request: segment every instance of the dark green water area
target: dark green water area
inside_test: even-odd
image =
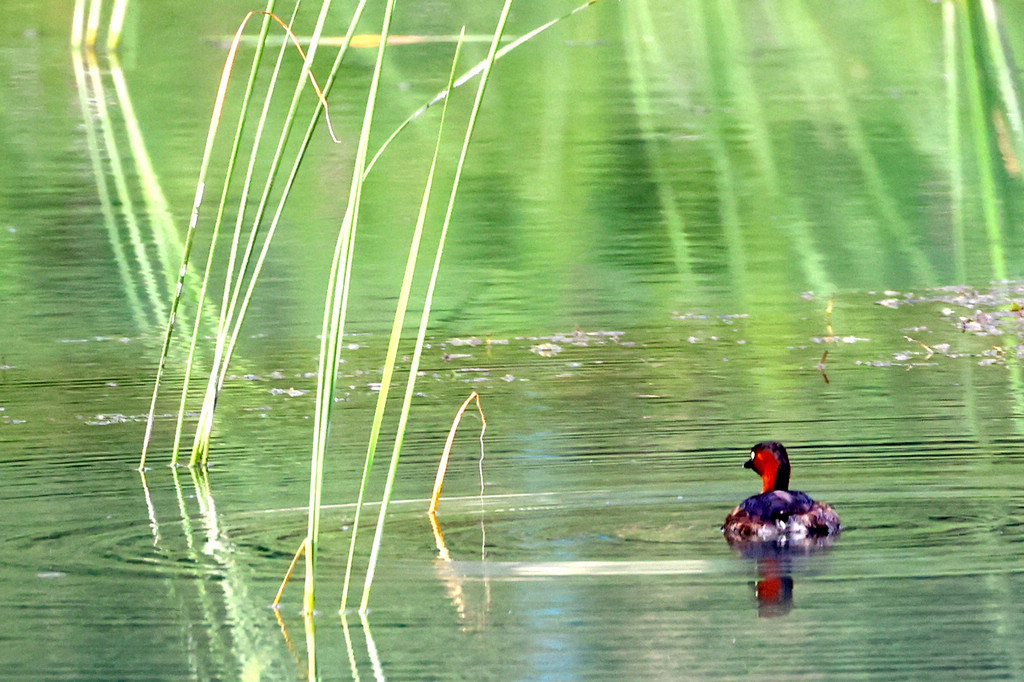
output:
[[[312,656],[319,679],[612,680],[665,679],[1024,679],[1024,197],[1021,112],[1024,5],[1013,2],[836,3],[815,1],[603,0],[501,59],[492,74],[453,215],[368,616],[337,614],[355,500],[391,322],[436,131],[436,109],[408,128],[376,166],[366,185],[324,489],[314,634],[304,625],[300,568],[277,611],[268,607],[305,532],[319,335],[331,254],[344,211],[373,48],[356,48],[330,101],[341,145],[318,133],[272,246],[218,406],[208,476],[167,467],[188,341],[175,337],[145,476],[137,470],[147,412],[211,110],[229,41],[249,4],[129,1],[121,48],[80,61],[70,46],[72,0],[6,2],[0,35],[0,350],[0,674],[5,679],[309,679]],[[483,59],[501,2],[398,1],[393,34],[443,38],[388,48],[371,147],[444,86],[458,28],[485,39],[466,44],[467,64]],[[832,546],[765,556],[730,548],[718,530],[726,514],[760,484],[742,465],[755,441],[784,441],[793,459],[792,486],[834,505],[846,528]],[[476,408],[468,410],[453,451],[437,521],[446,546],[440,551],[425,508],[454,411],[477,391],[487,420],[482,457]],[[423,293],[417,293],[369,494],[379,500]],[[517,37],[579,3],[518,1],[505,33]],[[211,234],[204,230],[185,289],[193,299]],[[354,2],[334,9],[325,33],[342,35]],[[461,144],[461,132],[445,137],[443,185]],[[452,117],[467,113],[475,81],[452,98]],[[429,212],[425,241],[437,240],[444,199]],[[382,3],[372,3],[359,32],[377,33]],[[372,532],[366,529],[355,568],[362,572]],[[209,344],[197,350],[198,367],[212,363]],[[300,13],[309,28],[320,6],[310,4]],[[293,80],[301,63],[293,54],[284,69]]]

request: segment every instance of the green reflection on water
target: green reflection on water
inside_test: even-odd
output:
[[[1021,277],[1020,178],[1012,169],[1014,126],[999,130],[1000,101],[982,18],[955,8],[945,43],[942,4],[645,3],[630,1],[597,5],[499,66],[463,187],[433,338],[397,495],[414,501],[396,510],[370,624],[383,672],[391,677],[711,677],[748,675],[1021,676],[1021,389],[1012,288],[986,301],[930,288]],[[223,457],[207,489],[151,471],[149,504],[132,470],[160,331],[126,304],[128,286],[145,301],[153,284],[130,284],[120,275],[103,222],[59,10],[9,12],[0,58],[11,79],[0,90],[5,163],[0,164],[0,329],[0,439],[4,450],[3,580],[20,617],[6,621],[10,674],[233,677],[251,655],[282,676],[302,674],[266,604],[300,536],[304,497],[313,365],[328,245],[344,208],[333,202],[349,150],[324,146],[311,160],[227,392],[215,446]],[[135,3],[122,54],[127,88],[169,205],[183,226],[223,47],[216,38],[233,31],[238,16],[225,4],[200,17],[165,3]],[[387,326],[417,193],[428,134],[414,129],[381,165],[369,193],[353,342],[346,363],[330,501],[350,500]],[[727,510],[758,487],[741,465],[750,443],[778,437],[793,448],[794,485],[836,505],[849,529],[831,550],[793,562],[793,608],[783,620],[760,621],[751,587],[758,566],[728,549],[716,530]],[[422,507],[454,405],[481,388],[489,424],[484,502],[477,502],[477,443],[469,436],[452,465],[441,522],[455,566],[440,565]],[[392,51],[392,69],[402,77],[382,115],[396,123],[435,92],[451,46],[418,45]],[[320,670],[350,670],[341,627],[324,613],[317,632]],[[1024,50],[1021,9],[1002,4],[1003,44],[1017,56]],[[332,509],[324,556],[343,554],[351,511]],[[417,13],[410,4],[405,32],[452,32],[445,12]],[[547,20],[551,8],[522,6],[513,33]],[[358,671],[373,675],[362,632],[353,637]],[[282,616],[300,652],[302,619],[287,607]],[[825,307],[835,290],[834,341],[826,343]],[[998,331],[980,323],[977,311],[1007,316]],[[449,339],[474,335],[492,344],[456,347]],[[474,5],[468,18],[489,25],[492,10]],[[545,342],[563,347],[551,358],[530,351]],[[951,95],[948,68],[956,68],[960,87]],[[936,299],[905,304],[904,291]],[[827,384],[816,366],[827,347]],[[535,577],[501,574],[525,565]]]

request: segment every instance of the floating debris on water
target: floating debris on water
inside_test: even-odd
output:
[[[310,390],[301,390],[290,387],[286,389],[276,388],[269,389],[272,395],[286,395],[289,397],[297,397],[308,394]]]
[[[850,344],[862,342],[868,342],[872,339],[862,337],[850,336],[827,336],[825,337],[811,337],[811,341],[815,343],[837,343]]]
[[[477,346],[481,345],[485,342],[476,337],[470,337],[468,338],[452,338],[447,341],[448,345],[455,346]]]
[[[469,346],[473,347],[483,345],[487,346],[496,345],[509,345],[509,339],[496,339],[489,336],[485,339],[481,339],[475,336],[465,337],[467,338],[456,337],[448,339],[444,344],[455,347],[464,346]]]
[[[116,424],[120,424],[135,421],[139,421],[139,417],[133,417],[123,414],[118,413],[114,414],[99,414],[92,418],[82,418],[85,424],[91,426],[104,426]],[[18,423],[13,421],[7,423]]]
[[[730,325],[737,319],[747,319],[751,315],[747,313],[740,313],[722,314],[713,316],[706,314],[689,312],[685,313],[673,312],[672,318],[678,320],[703,320],[716,319]]]
[[[542,357],[552,357],[563,351],[562,347],[554,343],[543,343],[541,344],[537,344],[530,347],[530,351]]]
[[[1001,283],[984,292],[969,286],[950,286],[937,288],[922,294],[884,291],[885,298],[875,301],[879,305],[893,309],[926,304],[944,304],[936,312],[940,318],[961,334],[974,337],[1014,337],[1024,340],[1024,283]],[[926,361],[934,354],[952,358],[977,357],[979,366],[1004,364],[1008,356],[1024,358],[1024,343],[1004,343],[979,351],[952,351],[948,342],[927,345],[918,340],[905,335],[906,342],[920,345],[925,351],[904,351],[894,356],[895,364],[900,364],[911,357],[923,356]],[[935,334],[942,332],[924,325],[918,325],[900,331]]]

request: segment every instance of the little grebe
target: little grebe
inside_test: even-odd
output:
[[[803,492],[789,490],[790,465],[786,450],[780,442],[768,441],[753,446],[750,457],[743,467],[752,469],[762,477],[763,487],[761,494],[747,498],[728,515],[722,528],[727,539],[731,541],[756,540],[781,540],[828,536],[839,533],[841,529],[840,519],[831,506],[813,500]]]

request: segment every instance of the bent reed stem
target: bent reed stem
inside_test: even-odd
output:
[[[478,393],[473,391],[457,411],[443,449],[438,468],[428,510],[428,514],[432,516],[436,514],[442,488],[446,473],[451,451],[455,437],[465,411],[475,398],[482,423],[481,436],[481,442],[486,428],[486,422]]]

